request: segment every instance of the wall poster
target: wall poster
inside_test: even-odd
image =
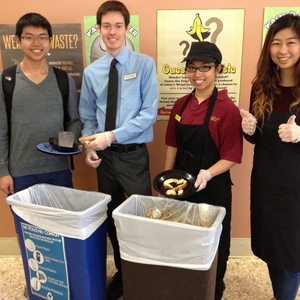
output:
[[[242,49],[244,25],[244,9],[224,9],[220,10],[157,10],[157,66],[159,89],[159,97],[158,120],[168,120],[172,108],[175,101],[179,98],[192,91],[192,86],[189,82],[185,70],[185,63],[180,63],[188,53],[192,42],[199,42],[208,41],[216,44],[221,50],[223,57],[222,63],[224,66],[223,73],[219,75],[216,84],[219,89],[227,89],[230,97],[237,106],[239,101]]]
[[[273,24],[277,19],[286,14],[300,15],[300,7],[266,7],[264,10],[264,14],[263,33],[262,42],[264,42],[266,34],[271,24]]]
[[[84,25],[85,45],[85,49],[86,65],[88,65],[104,55],[105,55],[106,51],[106,47],[98,31],[95,16],[84,16]],[[134,51],[139,52],[139,20],[138,16],[130,16],[129,32],[127,34],[125,38],[125,42],[128,49]]]
[[[76,84],[77,92],[80,93],[82,77],[83,67],[82,47],[81,28],[81,24],[51,24],[53,36],[52,41],[52,46],[47,56],[47,60],[50,66],[56,67],[65,71],[72,76]],[[15,35],[15,25],[7,24],[0,24],[0,43],[2,59],[3,69],[21,62],[24,56],[22,50],[17,46]]]

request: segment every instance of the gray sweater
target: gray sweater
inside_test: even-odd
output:
[[[69,169],[68,156],[48,154],[40,151],[35,147],[40,143],[47,142],[50,137],[57,137],[59,131],[64,131],[63,118],[64,120],[63,101],[53,69],[49,67],[49,74],[45,80],[38,85],[29,80],[17,65],[16,82],[12,101],[11,122],[11,140],[9,145],[7,130],[7,119],[6,108],[2,86],[2,74],[0,74],[0,176],[9,175],[15,177],[20,176],[54,172]],[[65,130],[73,131],[77,142],[81,132],[82,125],[78,115],[78,101],[77,92],[74,80],[69,75],[69,91],[68,112],[71,119]]]

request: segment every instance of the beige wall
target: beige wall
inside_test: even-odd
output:
[[[132,15],[139,15],[140,21],[140,51],[149,55],[156,59],[156,9],[191,9],[195,10],[210,9],[229,9],[240,8],[245,9],[245,19],[241,78],[240,107],[247,108],[251,84],[250,83],[254,75],[255,67],[261,47],[262,27],[264,7],[273,6],[296,6],[298,2],[294,0],[287,0],[283,3],[278,0],[266,0],[256,1],[236,0],[226,1],[222,0],[204,1],[186,0],[182,1],[176,0],[157,0],[147,1],[123,0]],[[27,1],[15,0],[11,2],[1,2],[0,17],[0,24],[15,24],[19,17],[28,12],[37,12],[47,17],[50,23],[81,23],[83,28],[83,15],[95,15],[97,8],[103,1],[81,0],[74,1],[66,0],[55,0],[49,1],[33,0]],[[233,204],[232,237],[249,237],[249,184],[252,160],[253,147],[245,142],[243,160],[242,164],[234,167],[232,171],[233,189]],[[154,127],[155,131],[154,142],[149,145],[152,177],[162,171],[165,147],[164,142],[164,135],[167,121],[157,121]],[[86,166],[84,162],[84,154],[75,157],[75,165],[74,178],[75,188],[86,190],[97,190],[95,170]],[[13,220],[10,210],[5,201],[5,195],[0,192],[0,237],[10,237],[15,236]],[[2,65],[0,60],[0,70]]]

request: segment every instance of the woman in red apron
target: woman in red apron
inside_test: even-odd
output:
[[[187,75],[194,89],[191,93],[177,100],[174,105],[169,120],[166,135],[166,143],[167,147],[164,170],[177,169],[185,170],[198,176],[196,181],[197,193],[184,199],[194,203],[204,203],[226,207],[226,215],[223,222],[223,229],[219,245],[215,300],[221,300],[225,287],[224,280],[230,245],[230,229],[232,196],[231,189],[232,184],[229,171],[235,164],[241,162],[242,152],[242,140],[241,119],[238,108],[229,97],[226,90],[218,91],[215,85],[216,76],[222,71],[222,54],[215,44],[207,42],[193,42],[189,53],[185,59]]]
[[[250,108],[251,113],[241,109],[241,114],[243,118],[242,126],[246,139],[255,145],[253,166],[251,178],[251,241],[253,253],[267,263],[275,300],[295,300],[298,291],[300,280],[300,142],[299,112],[300,104],[300,17],[288,14],[275,21],[270,27],[257,66],[257,73],[253,83],[251,95]]]

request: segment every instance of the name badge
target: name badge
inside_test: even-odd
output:
[[[175,116],[175,121],[176,119],[179,123],[181,121],[181,117],[177,114]]]
[[[132,79],[137,77],[136,73],[132,73],[134,74],[125,75],[124,78],[124,80],[127,80]]]

